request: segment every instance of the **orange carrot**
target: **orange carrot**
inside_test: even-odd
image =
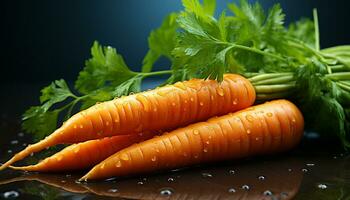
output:
[[[70,171],[90,168],[102,161],[111,155],[122,149],[135,143],[140,142],[146,139],[150,138],[150,134],[143,134],[137,135],[124,135],[118,136],[108,137],[101,139],[92,140],[76,144],[73,144],[65,148],[59,152],[45,159],[34,165],[18,167],[10,166],[9,167],[16,170],[47,172]]]
[[[115,176],[123,176],[160,170],[181,167],[201,163],[249,156],[254,155],[272,153],[283,151],[292,148],[298,143],[302,136],[304,124],[303,118],[301,113],[295,105],[286,100],[278,100],[252,107],[235,113],[209,119],[207,122],[196,123],[183,128],[178,129],[163,135],[126,148],[116,153],[97,165],[84,176],[80,180],[100,179]]]
[[[227,74],[221,83],[211,80],[194,79],[189,81],[182,82],[133,95],[124,97],[98,104],[78,113],[72,117],[51,135],[37,143],[30,145],[20,152],[15,155],[7,162],[0,167],[1,170],[33,153],[57,144],[68,143],[74,143],[111,136],[161,130],[168,130],[173,128],[190,124],[194,122],[205,120],[213,116],[220,115],[239,110],[248,107],[254,103],[255,99],[255,90],[248,80],[238,75],[231,74]]]

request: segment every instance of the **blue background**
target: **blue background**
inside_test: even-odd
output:
[[[114,1],[110,0],[98,1],[87,0],[75,1],[70,0],[50,1],[46,0],[24,1],[13,0],[4,2],[0,9],[2,38],[0,67],[1,71],[1,83],[40,83],[44,85],[55,79],[63,78],[69,81],[74,81],[79,71],[83,68],[85,59],[89,58],[91,45],[95,39],[105,45],[110,45],[117,48],[132,69],[139,70],[143,57],[147,51],[147,36],[152,29],[159,26],[163,18],[170,12],[180,10],[182,6],[180,0],[142,0]],[[278,1],[262,0],[260,2],[266,9],[277,2],[281,3],[282,7],[287,15],[286,20],[287,24],[302,17],[312,17],[312,7],[318,8],[319,14],[321,38],[321,47],[327,47],[340,44],[350,44],[349,12],[350,2],[343,0],[326,1],[306,0],[282,0]],[[222,10],[229,1],[218,0],[218,10]],[[163,67],[168,64],[162,62]]]

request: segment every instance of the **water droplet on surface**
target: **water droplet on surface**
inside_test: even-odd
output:
[[[119,168],[119,167],[123,166],[122,165],[120,160],[119,159],[115,165],[115,167]]]
[[[205,147],[203,150],[204,153],[207,153],[208,151],[207,147],[206,149]]]
[[[288,197],[288,193],[286,192],[281,192],[281,197],[284,198]]]
[[[169,196],[173,194],[173,190],[169,188],[164,188],[160,190],[160,195],[167,196]]]
[[[203,106],[205,104],[202,102],[200,102],[200,106]]]
[[[19,196],[19,193],[16,191],[8,191],[3,193],[3,197],[7,199],[10,198],[15,198]]]
[[[12,153],[12,150],[8,150],[7,153]]]
[[[198,155],[194,155],[194,158],[197,159],[198,159],[199,156]]]
[[[205,143],[209,145],[211,143],[209,141],[205,141],[207,142]]]
[[[139,185],[143,185],[145,183],[141,181],[138,181],[137,184]]]
[[[214,96],[212,94],[211,96],[211,100],[214,100]]]
[[[303,167],[302,172],[308,172],[308,169],[304,168]]]
[[[108,192],[113,193],[119,192],[118,191],[118,189],[112,188],[114,189],[109,189]]]
[[[254,139],[257,141],[260,139],[257,137]]]
[[[318,187],[320,189],[327,189],[327,185],[323,184],[318,184],[317,188]]]
[[[294,119],[293,117],[292,122],[295,123],[296,121],[295,117]]]
[[[265,176],[258,176],[258,179],[261,180],[265,180]]]
[[[33,151],[30,155],[32,158],[34,155]]]
[[[114,122],[117,123],[119,122],[119,119],[115,119]]]
[[[61,180],[61,183],[66,183],[66,181],[65,180]]]
[[[85,127],[82,125],[80,125],[80,129],[83,129]]]
[[[105,168],[105,164],[103,163],[100,167],[101,171],[102,170]]]
[[[109,122],[108,121],[104,124],[107,126],[109,126]]]
[[[189,102],[186,100],[183,102],[186,104]]]
[[[315,166],[315,164],[313,163],[307,163],[306,166],[311,167]]]
[[[75,155],[76,154],[80,151],[80,147],[78,145],[74,150]]]
[[[212,174],[204,172],[203,174],[202,172],[202,177],[207,178],[211,178],[214,176]]]
[[[238,103],[238,101],[236,97],[232,102],[233,105],[237,105]]]
[[[194,100],[193,96],[192,98],[191,96],[190,101],[193,102]]]
[[[198,130],[194,130],[193,133],[194,135],[198,135],[199,133],[199,131]]]
[[[220,96],[224,96],[224,92],[222,88],[220,87],[218,87],[217,90],[217,94]]]
[[[233,175],[234,173],[235,175],[235,171],[233,170],[229,170],[229,174]]]
[[[176,106],[176,103],[174,102],[172,102],[172,106]]]
[[[290,172],[293,170],[290,168],[287,170]]]
[[[230,193],[235,193],[237,191],[233,188],[229,188],[228,191]]]
[[[156,112],[157,112],[157,108],[154,108],[153,111]]]
[[[75,125],[72,127],[75,129],[78,127]]]
[[[266,114],[268,117],[272,117],[274,115],[270,112]]]
[[[28,145],[25,143],[22,144],[23,148],[24,147]]]
[[[183,155],[185,157],[187,157],[188,156],[186,152],[184,152]]]
[[[212,139],[212,138],[211,134],[208,138],[208,139]]]
[[[64,158],[61,156],[57,156],[57,159],[56,157],[57,161],[60,161]]]
[[[253,122],[253,118],[254,120],[253,116],[249,115],[246,115],[246,118],[248,122]]]
[[[125,161],[129,160],[129,156],[127,154],[123,153],[120,157],[120,159]]]
[[[158,153],[161,151],[158,149],[154,150]]]
[[[157,159],[156,155],[155,157],[154,155],[151,159],[151,161],[155,162]]]
[[[272,194],[273,193],[269,190],[267,190],[263,192],[263,195],[267,196],[271,196]]]
[[[243,185],[241,188],[244,190],[249,190],[251,188],[247,185]]]
[[[249,130],[248,128],[246,131],[247,134],[250,134],[251,132],[250,128]]]
[[[174,178],[170,177],[166,180],[169,182],[174,182],[176,180]]]

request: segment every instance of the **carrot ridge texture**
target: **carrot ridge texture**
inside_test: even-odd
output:
[[[287,100],[276,100],[255,106],[230,114],[219,117],[214,117],[205,122],[201,122],[190,125],[186,127],[177,129],[161,136],[130,146],[116,153],[100,163],[93,168],[84,176],[80,180],[84,181],[94,179],[101,179],[116,176],[125,176],[167,169],[177,168],[200,163],[245,157],[250,155],[269,154],[287,150],[297,145],[302,136],[304,127],[304,120],[302,114],[296,106]]]
[[[28,147],[16,154],[8,161],[1,166],[0,170],[4,169],[15,162],[24,158],[32,153],[40,151],[48,147],[63,143],[70,144],[119,135],[146,132],[148,131],[153,132],[160,130],[168,130],[196,122],[205,120],[213,116],[221,115],[236,111],[251,106],[255,100],[255,90],[251,83],[243,77],[235,74],[225,74],[222,83],[212,80],[194,79],[187,81],[181,82],[132,95],[119,98],[98,104],[76,114],[69,119],[59,128],[46,138]]]
[[[124,135],[118,136],[108,137],[101,139],[92,140],[76,144],[73,144],[67,147],[55,154],[45,159],[34,165],[24,166],[19,167],[13,166],[8,166],[12,169],[29,171],[46,172],[71,171],[76,170],[87,169],[92,167],[118,151],[142,140],[149,139],[151,135],[144,133],[139,135]]]

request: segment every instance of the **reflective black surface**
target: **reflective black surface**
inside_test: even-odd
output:
[[[321,138],[312,133],[308,133],[297,148],[283,154],[249,158],[240,160],[215,163],[148,175],[90,183],[80,183],[75,181],[85,172],[76,173],[54,174],[25,173],[8,170],[0,171],[0,199],[8,198],[19,199],[140,199],[350,199],[350,156],[344,153],[337,141]],[[39,91],[37,86],[13,85],[3,89],[7,95],[2,98],[0,121],[0,161],[3,162],[25,145],[32,142],[30,135],[20,132],[19,113],[37,97],[31,93]],[[21,165],[28,163],[34,163],[51,153],[56,149],[50,149],[30,157],[24,161],[15,164]]]

